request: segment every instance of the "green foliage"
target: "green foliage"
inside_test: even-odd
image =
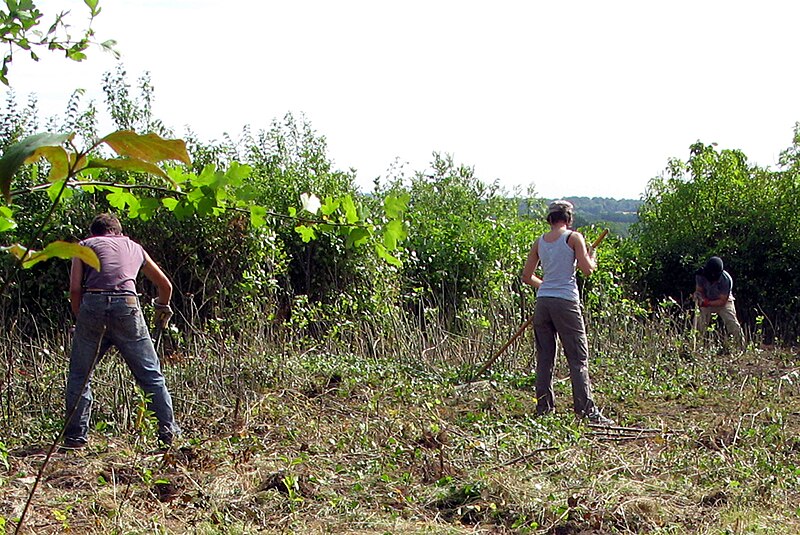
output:
[[[163,137],[172,137],[172,133],[161,121],[154,117],[152,107],[155,96],[155,89],[151,82],[149,73],[142,74],[137,82],[138,94],[132,96],[130,85],[127,80],[127,72],[121,63],[113,73],[109,71],[103,75],[102,88],[106,96],[106,104],[113,123],[118,130],[131,130],[139,132],[151,132]]]
[[[97,182],[78,182],[75,178],[88,169],[117,169],[127,167],[139,170],[153,169],[154,174],[167,175],[153,164],[167,160],[176,160],[189,163],[189,157],[182,142],[162,139],[152,134],[141,136],[132,132],[115,132],[98,141],[94,148],[104,143],[117,153],[118,157],[110,160],[88,159],[88,152],[80,152],[69,145],[73,136],[60,134],[36,134],[12,145],[0,159],[0,188],[7,202],[11,202],[13,197],[47,189],[52,204],[50,212],[42,222],[46,224],[68,187],[96,190],[109,190],[109,202],[126,204],[127,199],[120,201],[113,196],[123,195],[116,186]],[[43,260],[54,257],[65,258],[77,256],[99,267],[99,263],[93,252],[86,247],[55,241],[36,253],[29,247],[16,244],[2,248],[16,257],[24,268],[28,268]],[[41,159],[46,160],[49,165],[48,182],[34,186],[26,191],[11,192],[11,181],[21,166],[36,163]],[[8,208],[3,213],[3,228],[10,229],[16,226],[12,209]],[[40,236],[35,236],[33,241],[38,240]]]
[[[653,299],[668,296],[684,302],[694,289],[694,272],[712,255],[720,256],[734,279],[734,292],[740,317],[751,323],[762,310],[778,329],[790,335],[798,332],[797,314],[800,310],[800,278],[793,275],[797,269],[800,247],[800,179],[796,159],[797,137],[795,145],[785,153],[783,171],[769,171],[749,164],[744,154],[736,150],[721,150],[698,143],[691,147],[689,161],[671,160],[666,176],[650,181],[639,216],[640,220],[633,228],[636,258],[631,260],[638,266],[637,277],[642,290]]]
[[[4,0],[5,9],[0,9],[0,43],[8,47],[0,71],[0,82],[9,86],[8,74],[10,65],[17,50],[25,50],[35,62],[40,60],[36,50],[60,51],[70,60],[81,61],[87,58],[85,53],[92,41],[94,34],[91,24],[101,11],[97,0],[83,0],[89,10],[89,20],[86,29],[80,32],[78,38],[73,38],[67,16],[69,12],[62,12],[55,16],[52,23],[46,31],[38,29],[44,24],[44,15],[36,6],[32,0]],[[102,48],[114,53],[115,41],[109,40],[99,44]]]
[[[455,164],[451,157],[434,154],[432,175],[417,174],[412,180],[408,193],[410,200],[408,213],[409,235],[407,244],[410,254],[403,271],[404,294],[408,296],[415,309],[421,303],[425,306],[437,307],[444,316],[453,318],[468,298],[507,300],[518,282],[518,273],[533,240],[546,226],[541,219],[519,213],[520,200],[505,198],[496,184],[488,185],[476,178],[471,168]]]
[[[224,146],[194,146],[192,150],[203,158],[223,161],[235,157],[252,168],[252,175],[248,185],[248,194],[254,203],[269,208],[269,213],[255,215],[273,222],[277,246],[284,251],[288,264],[285,273],[279,276],[281,309],[288,314],[297,295],[306,295],[312,303],[343,304],[352,312],[374,309],[374,296],[382,291],[400,261],[406,230],[403,220],[408,199],[404,192],[388,193],[381,199],[363,196],[355,189],[353,173],[335,170],[327,154],[327,140],[315,132],[307,121],[287,114],[282,121],[274,121],[270,129],[251,137],[247,131],[242,141]],[[283,220],[276,214],[288,214],[292,219],[292,225],[276,224]],[[380,265],[393,266],[382,275],[377,274]]]
[[[372,248],[375,257],[396,267],[401,264],[397,254],[407,234],[402,220],[407,198],[402,195],[388,197],[370,209],[358,198],[349,175],[333,170],[325,154],[324,138],[318,138],[307,124],[298,125],[289,115],[285,125],[276,124],[269,134],[261,133],[261,145],[241,151],[250,163],[224,158],[208,158],[202,169],[193,166],[183,141],[165,139],[154,133],[139,134],[132,130],[121,130],[91,142],[84,152],[74,148],[75,135],[34,134],[10,146],[0,163],[0,189],[15,204],[0,208],[0,229],[36,242],[46,238],[43,220],[27,210],[35,193],[46,191],[50,204],[40,204],[39,213],[50,214],[57,226],[70,213],[78,224],[68,230],[68,235],[80,235],[94,212],[112,210],[145,224],[134,225],[142,235],[155,237],[170,236],[220,259],[187,262],[188,255],[177,258],[175,252],[183,248],[164,246],[166,267],[188,270],[187,286],[177,288],[183,295],[202,296],[202,303],[190,302],[191,318],[203,308],[203,318],[247,295],[253,297],[259,289],[285,287],[275,277],[292,276],[292,271],[305,270],[305,288],[292,285],[283,302],[291,302],[293,294],[315,292],[315,298],[340,296],[343,286],[322,281],[313,290],[310,283],[331,270],[315,270],[307,253],[331,246],[335,249],[315,256],[338,264],[356,249]],[[114,77],[107,75],[105,89],[116,123],[133,127],[165,130],[151,114],[152,88],[145,76],[141,83],[142,96],[131,98],[121,67]],[[156,215],[167,210],[191,232],[176,238],[175,225]],[[4,249],[21,259],[31,257],[27,247],[17,244]],[[40,261],[52,252],[62,256],[69,247],[44,248],[35,258]],[[25,131],[18,126],[23,117],[8,115],[9,133]],[[216,288],[202,288],[198,281],[209,281],[208,270],[215,271]],[[274,263],[278,257],[290,260],[288,270]],[[306,250],[295,263],[291,247]],[[185,167],[161,167],[165,161],[179,162]],[[111,149],[117,156],[109,159],[99,149]],[[220,265],[230,268],[217,278]],[[255,262],[271,257],[266,267]],[[206,243],[196,241],[199,234],[206,237]],[[261,230],[273,226],[278,233]],[[19,187],[11,190],[12,178]],[[203,148],[192,145],[203,156]],[[246,214],[245,227],[240,217]],[[223,152],[207,151],[213,156]]]

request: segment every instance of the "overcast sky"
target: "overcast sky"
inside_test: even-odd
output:
[[[155,114],[182,136],[187,125],[204,140],[220,139],[225,131],[236,138],[246,124],[256,131],[289,113],[302,114],[328,142],[330,156],[339,169],[355,168],[365,189],[397,159],[410,171],[425,170],[434,151],[452,154],[457,162],[474,166],[477,176],[488,182],[497,179],[509,190],[531,186],[545,198],[574,195],[625,198],[640,198],[649,180],[662,172],[671,156],[686,160],[689,146],[698,140],[744,151],[754,163],[775,168],[779,153],[791,144],[795,122],[800,121],[800,69],[797,64],[797,24],[800,19],[800,1],[675,0],[667,2],[577,0],[564,2],[439,0],[376,1],[332,0],[99,0],[103,10],[94,25],[99,40],[116,39],[131,83],[148,70],[155,89]],[[36,64],[17,56],[11,67],[10,80],[20,102],[35,92],[44,116],[62,114],[72,90],[83,87],[102,107],[101,76],[115,69],[116,59],[94,48],[82,64],[50,56]],[[81,0],[35,0],[49,22],[55,12],[71,8],[73,24],[80,26],[88,10]]]

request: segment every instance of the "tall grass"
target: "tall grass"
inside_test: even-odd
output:
[[[517,330],[520,320],[514,307],[493,304],[492,308],[462,314],[458,332],[434,320],[396,310],[381,317],[341,318],[322,336],[309,337],[307,326],[298,316],[283,324],[252,323],[232,335],[210,326],[165,334],[163,366],[185,434],[174,451],[163,456],[149,456],[144,428],[137,425],[138,398],[128,371],[112,351],[97,368],[93,381],[96,403],[89,452],[55,458],[34,504],[30,528],[39,534],[68,528],[87,532],[314,533],[477,533],[486,532],[573,533],[784,533],[799,529],[800,483],[798,476],[797,355],[789,349],[765,349],[754,343],[743,353],[729,352],[720,342],[694,340],[689,330],[690,313],[667,305],[647,315],[629,311],[587,314],[592,358],[590,370],[598,403],[622,425],[658,430],[641,436],[605,434],[584,426],[571,414],[569,384],[563,357],[559,359],[556,415],[534,419],[531,332],[520,338],[480,380],[469,382],[470,374]],[[9,469],[0,481],[0,517],[12,521],[25,495],[21,491],[40,460],[31,445],[48,443],[60,430],[69,333],[55,329],[24,338],[7,329],[2,349],[3,442]]]

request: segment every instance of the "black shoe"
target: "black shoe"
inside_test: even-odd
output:
[[[84,449],[87,445],[87,441],[78,439],[69,438],[65,438],[59,450],[63,452],[68,451],[74,451]]]

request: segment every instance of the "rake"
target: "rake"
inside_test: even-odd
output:
[[[486,361],[472,377],[470,381],[473,381],[483,375],[497,360],[524,332],[531,324],[534,318],[532,314],[519,328],[515,334],[489,359]],[[594,250],[599,246],[609,233],[609,229],[604,229],[591,245]]]

